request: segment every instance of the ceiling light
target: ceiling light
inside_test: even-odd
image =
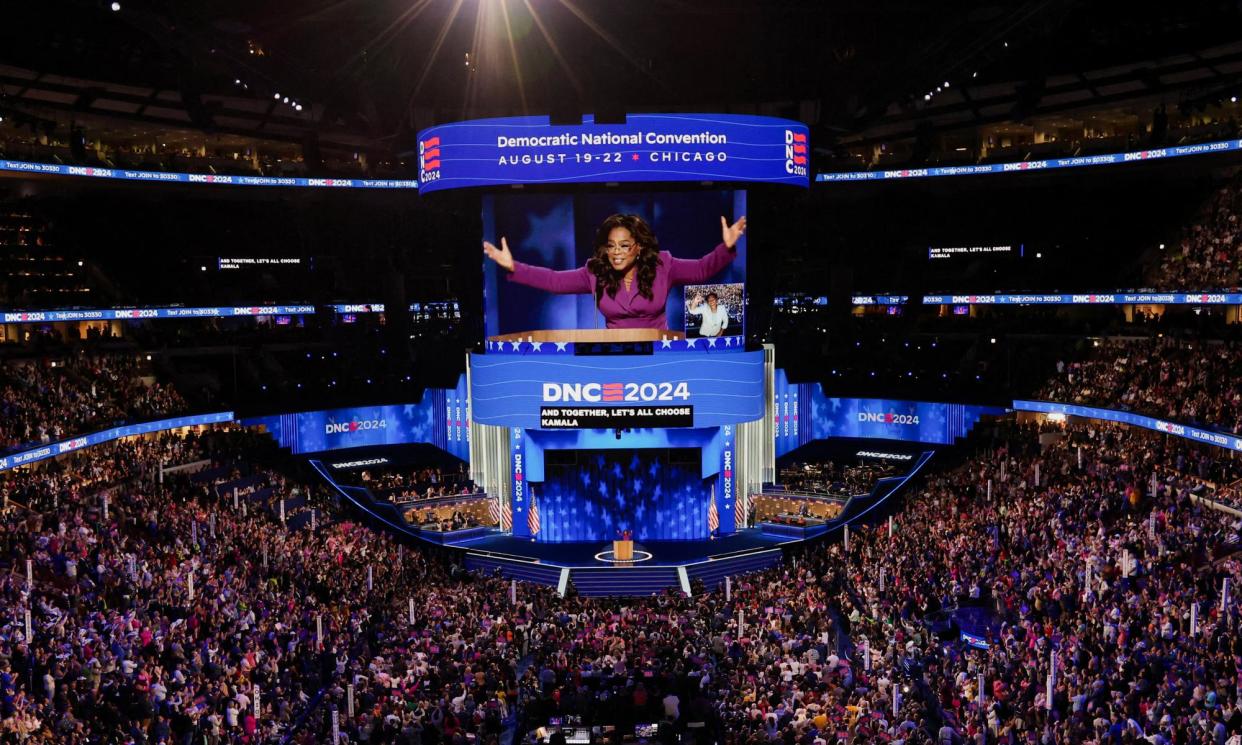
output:
[[[113,12],[118,12],[121,10],[121,6],[120,2],[115,1],[111,3],[110,7]]]

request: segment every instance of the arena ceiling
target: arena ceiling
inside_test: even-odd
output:
[[[330,122],[375,142],[390,140],[398,149],[409,131],[438,121],[501,114],[599,112],[723,107],[797,117],[835,136],[856,134],[894,106],[917,106],[934,86],[971,79],[1022,80],[1191,49],[1237,37],[1238,5],[1220,2],[1151,5],[1105,0],[1026,0],[949,6],[912,0],[289,0],[120,0],[117,12],[111,0],[40,0],[5,9],[9,40],[0,50],[0,62],[46,73],[182,91],[189,99],[224,94],[269,99],[275,94],[315,106],[315,122]]]

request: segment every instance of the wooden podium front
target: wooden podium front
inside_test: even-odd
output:
[[[613,555],[614,561],[633,561],[634,544],[633,540],[613,540]]]
[[[614,342],[654,342],[666,340],[680,340],[685,338],[683,332],[648,328],[634,328],[632,329],[593,329],[539,330],[507,334],[489,337],[489,341],[502,342],[526,341],[533,342],[605,343]]]

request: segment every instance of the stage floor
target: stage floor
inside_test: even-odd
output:
[[[494,534],[487,536],[444,544],[464,550],[502,554],[558,566],[579,567],[605,567],[614,565],[594,558],[597,553],[611,548],[611,544],[599,542],[564,543],[541,543],[505,534]],[[639,567],[675,566],[701,561],[714,556],[758,549],[774,548],[784,543],[796,542],[796,539],[765,534],[760,529],[747,529],[731,535],[710,540],[694,541],[651,541],[635,542],[636,551],[640,549],[652,553],[652,559],[632,564]]]

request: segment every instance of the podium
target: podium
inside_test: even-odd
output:
[[[488,341],[501,342],[527,341],[534,342],[608,343],[641,342],[655,342],[665,340],[680,340],[685,338],[684,332],[646,328],[631,328],[629,329],[576,329],[554,330],[534,330],[526,332],[505,334],[489,337]]]
[[[613,540],[613,560],[619,562],[628,562],[633,561],[634,555],[634,544],[633,540]]]

